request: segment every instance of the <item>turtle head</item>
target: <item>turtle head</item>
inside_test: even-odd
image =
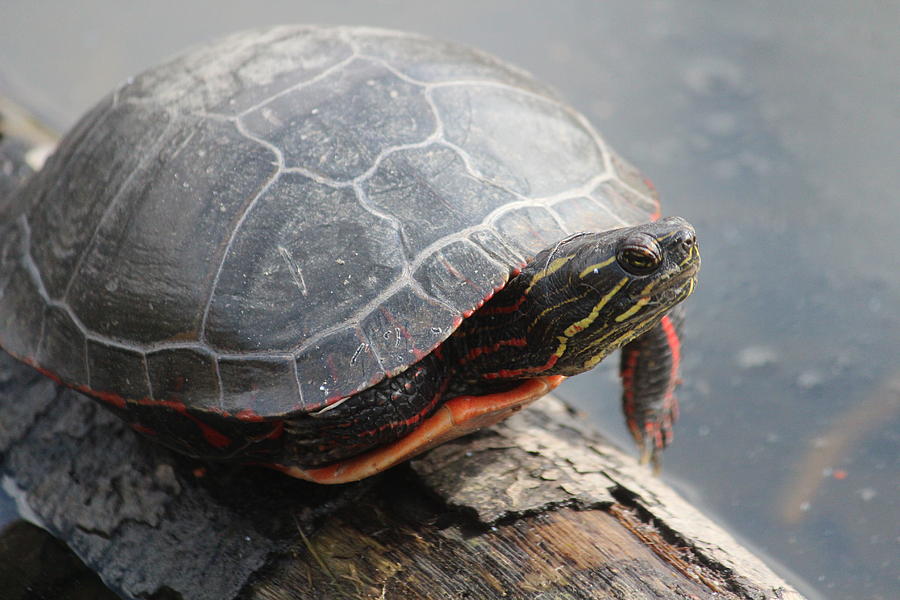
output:
[[[610,353],[651,328],[673,307],[692,294],[700,264],[699,252],[693,227],[681,217],[670,217],[656,222],[598,233],[576,234],[538,255],[528,267],[530,279],[529,290],[531,320],[528,342],[530,347],[550,349],[545,365],[553,365],[541,374],[573,375],[590,369]]]

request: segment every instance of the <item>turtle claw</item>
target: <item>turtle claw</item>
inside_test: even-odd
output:
[[[658,475],[661,473],[662,461],[662,449],[650,443],[643,443],[641,446],[641,452],[639,461],[641,465],[649,465],[651,468],[654,475]]]
[[[655,475],[660,473],[661,469],[663,451],[672,441],[674,437],[673,425],[678,415],[678,404],[673,395],[665,403],[665,408],[659,413],[652,411],[642,415],[636,415],[628,420],[628,427],[640,451],[639,461],[641,465],[650,465]]]

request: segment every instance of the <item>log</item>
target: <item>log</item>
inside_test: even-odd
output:
[[[209,464],[181,456],[146,441],[98,404],[49,380],[0,351],[0,467],[5,491],[15,498],[22,516],[55,536],[122,598],[214,600],[352,598],[392,599],[683,598],[801,598],[799,594],[738,543],[630,457],[610,445],[561,402],[549,396],[497,426],[444,445],[382,475],[354,484],[326,487],[294,480],[269,470],[230,464]]]
[[[117,593],[126,598],[259,599],[316,598],[706,598],[797,598],[801,597],[758,560],[646,470],[591,431],[560,401],[549,397],[494,428],[445,445],[373,480],[334,488],[295,481],[264,469],[199,463],[147,442],[93,401],[58,386],[5,354],[0,357],[0,455],[5,489],[16,497],[23,514],[61,539]]]

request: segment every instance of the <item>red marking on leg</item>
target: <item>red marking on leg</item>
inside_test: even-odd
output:
[[[622,368],[620,375],[622,380],[623,390],[623,397],[625,401],[625,411],[627,416],[631,415],[634,409],[633,404],[635,395],[634,384],[635,375],[640,354],[639,350],[626,351],[624,363],[624,368]]]
[[[678,383],[680,363],[681,345],[676,328],[670,317],[667,315],[661,319],[661,325],[666,336],[667,343],[671,352],[672,361],[667,388],[666,396],[668,397],[672,395]]]

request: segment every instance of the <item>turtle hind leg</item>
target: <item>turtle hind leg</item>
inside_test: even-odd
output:
[[[680,304],[674,308],[653,328],[622,348],[620,371],[623,385],[622,403],[628,427],[641,451],[641,463],[653,463],[655,471],[659,469],[662,450],[671,443],[673,436],[673,425],[678,416],[678,403],[674,391],[680,382],[679,375],[681,356],[681,336],[684,318],[684,308]]]
[[[436,411],[446,399],[446,389],[450,379],[448,366],[434,355],[429,355],[402,372],[321,411],[285,422],[285,463],[307,468],[322,466],[361,454],[373,448],[387,444],[405,436]]]

